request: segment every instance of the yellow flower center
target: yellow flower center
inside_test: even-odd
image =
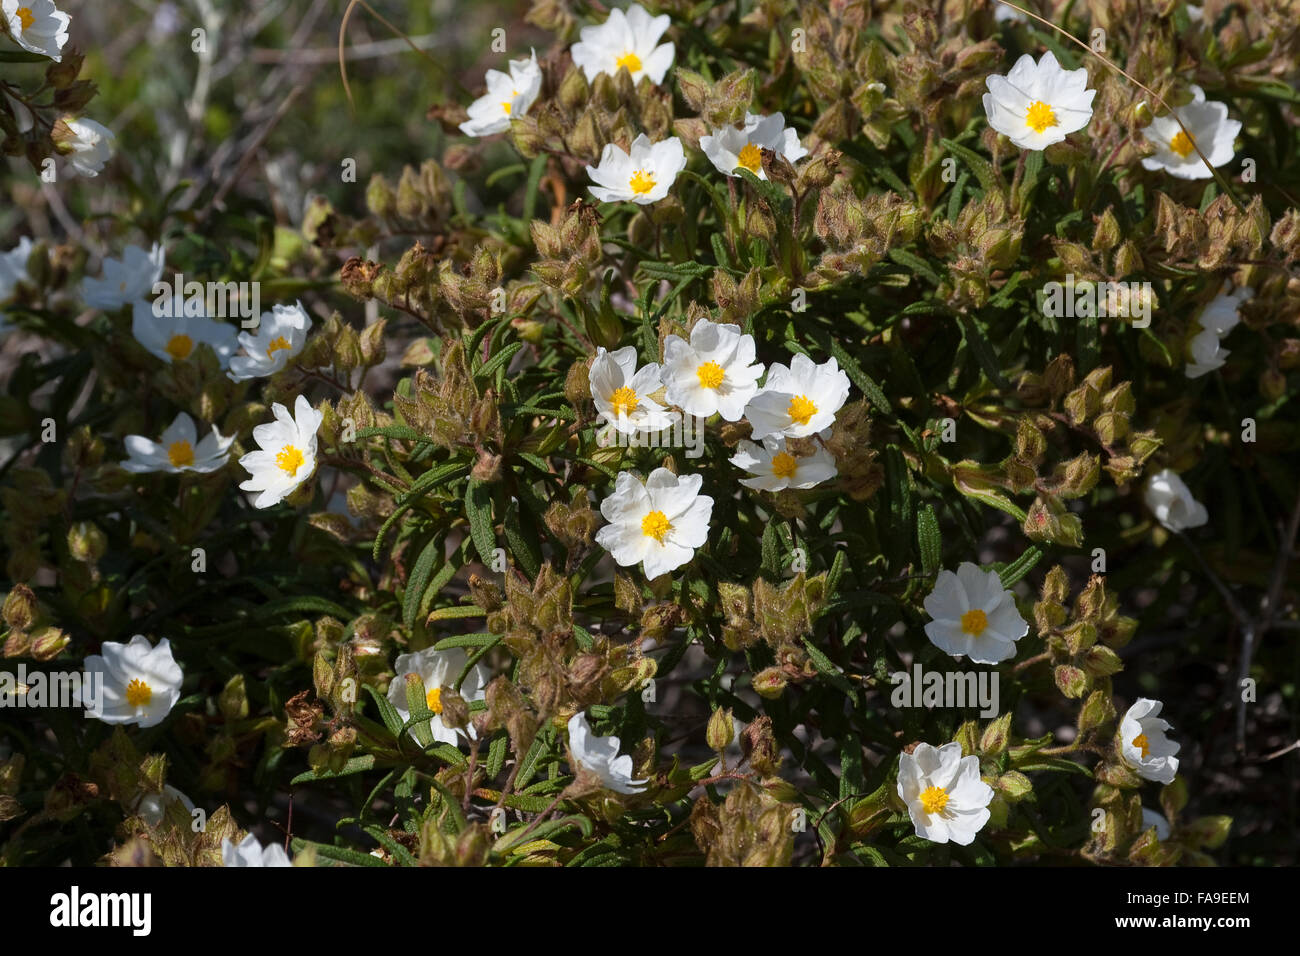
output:
[[[273,357],[274,353],[278,350],[291,350],[291,345],[287,339],[283,336],[278,336],[268,346],[266,352],[268,359]]]
[[[427,691],[426,698],[426,704],[429,710],[436,715],[442,714],[441,693],[441,687],[435,687]]]
[[[286,445],[276,455],[276,465],[287,474],[293,476],[304,462],[303,452],[294,445]]]
[[[25,30],[31,27],[36,19],[29,7],[19,7],[16,12],[18,18],[22,29]]]
[[[193,349],[193,341],[189,336],[182,334],[176,334],[171,337],[164,350],[176,360],[184,360],[190,355]]]
[[[147,706],[151,703],[153,693],[151,687],[140,679],[132,679],[127,686],[125,692],[127,703],[135,708]]]
[[[638,408],[638,398],[636,392],[629,387],[625,386],[614,391],[609,400],[615,415],[620,416],[630,416]]]
[[[638,56],[633,52],[628,51],[616,60],[616,67],[621,68],[627,68],[630,74],[634,75],[642,69],[642,63]]]
[[[501,104],[504,112],[507,116],[511,114],[512,108],[512,103],[509,101],[502,101]]]
[[[1195,147],[1193,139],[1186,133],[1180,130],[1172,139],[1170,143],[1170,149],[1181,158],[1186,158],[1195,151]]]
[[[1132,746],[1140,750],[1142,759],[1148,759],[1150,754],[1149,741],[1144,733],[1138,735],[1132,742]]]
[[[717,362],[708,361],[697,367],[697,376],[702,388],[715,389],[719,387],[723,381],[725,375],[724,370]]]
[[[782,451],[773,456],[772,461],[772,469],[773,475],[779,478],[788,479],[793,478],[797,470],[797,459],[789,453]]]
[[[665,537],[672,528],[671,524],[667,519],[663,512],[655,510],[649,513],[642,519],[641,526],[644,535],[655,539],[658,543],[663,544]]]
[[[946,806],[949,801],[949,794],[943,789],[932,785],[920,794],[920,800],[923,808],[927,814],[933,814],[940,813]]]
[[[1040,101],[1034,101],[1028,108],[1026,118],[1026,125],[1037,133],[1043,133],[1046,129],[1059,125],[1056,115],[1050,106]]]
[[[168,457],[172,466],[178,468],[193,465],[194,461],[194,452],[190,443],[186,440],[180,440],[171,444],[168,449]]]
[[[743,147],[738,155],[738,167],[743,167],[756,174],[760,171],[762,159],[760,149],[750,142]]]
[[[814,402],[803,395],[798,395],[791,399],[788,408],[788,414],[795,423],[806,426],[818,410]]]
[[[656,182],[653,176],[645,170],[641,169],[634,172],[629,181],[629,187],[636,195],[643,195],[651,191],[655,187]]]
[[[988,626],[987,616],[984,610],[974,609],[963,614],[961,618],[961,625],[963,632],[978,637]]]

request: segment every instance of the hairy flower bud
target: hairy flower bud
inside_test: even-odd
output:
[[[715,709],[709,720],[706,731],[706,741],[711,749],[720,753],[730,744],[734,736],[733,714],[731,709],[719,709]]]

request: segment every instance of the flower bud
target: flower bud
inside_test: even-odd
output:
[[[1091,693],[1080,710],[1077,726],[1081,734],[1085,734],[1105,726],[1117,715],[1109,695],[1103,691],[1097,690]]]
[[[67,536],[67,546],[74,560],[86,564],[93,564],[103,556],[107,547],[107,540],[104,532],[91,522],[82,521],[75,524],[69,529]]]
[[[982,735],[979,746],[979,752],[993,757],[1001,753],[1006,747],[1009,739],[1010,727],[1012,716],[1009,712],[989,723]]]
[[[819,155],[805,162],[799,171],[797,187],[802,196],[812,190],[819,190],[829,186],[837,174],[840,166],[842,154],[832,149],[828,149]]]
[[[1068,698],[1080,698],[1087,692],[1090,683],[1087,673],[1071,665],[1060,665],[1055,668],[1054,677],[1059,690]]]
[[[776,667],[769,667],[753,676],[752,687],[759,695],[769,699],[775,699],[780,697],[784,691],[787,681],[780,668]]]
[[[460,729],[466,727],[469,722],[469,706],[461,694],[449,686],[445,686],[440,690],[439,701],[442,710],[439,715],[441,722],[447,727],[453,729]]]
[[[1011,802],[1015,802],[1029,796],[1033,789],[1031,781],[1023,774],[1017,771],[1010,771],[997,778],[994,786]]]
[[[30,655],[38,661],[48,661],[56,657],[70,642],[70,637],[57,627],[44,627],[32,633]]]
[[[1107,208],[1098,220],[1091,246],[1094,251],[1105,252],[1113,248],[1119,243],[1121,236],[1119,224],[1111,209]]]
[[[756,772],[764,776],[771,776],[778,772],[782,758],[772,730],[772,723],[770,717],[763,715],[748,724],[741,733],[742,754]]]
[[[733,713],[731,709],[719,709],[714,710],[711,716],[706,729],[706,741],[711,749],[720,753],[732,742],[734,735]]]
[[[16,584],[10,591],[4,601],[2,614],[6,625],[12,629],[20,630],[29,628],[35,619],[37,608],[36,598],[33,591],[26,584]]]

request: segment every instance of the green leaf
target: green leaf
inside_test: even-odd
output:
[[[1020,580],[1034,568],[1042,557],[1044,552],[1036,546],[1032,546],[1015,561],[1008,565],[999,572],[999,577],[1004,588],[1009,588]]]
[[[779,578],[782,570],[782,553],[780,536],[778,528],[779,521],[769,520],[764,529],[761,545],[761,567],[764,573],[769,576]]]
[[[413,627],[420,608],[425,591],[437,564],[444,559],[444,543],[441,535],[434,535],[421,551],[408,577],[403,598],[403,621],[407,628]]]
[[[450,636],[439,641],[434,645],[435,650],[441,651],[451,648],[462,648],[471,647],[478,648],[495,646],[502,639],[503,635],[484,632],[480,633]]]
[[[836,358],[838,364],[848,376],[851,382],[859,388],[874,407],[884,414],[892,414],[892,407],[884,393],[874,381],[862,369],[859,363],[836,340],[829,340],[829,353]]]
[[[261,620],[283,614],[319,613],[332,616],[345,621],[351,619],[353,613],[335,603],[324,598],[312,596],[291,596],[270,601],[257,608],[252,615],[254,619]]]
[[[465,512],[470,526],[471,538],[482,562],[491,567],[494,553],[497,546],[492,511],[491,486],[487,483],[471,478],[466,489],[465,500]]]
[[[357,430],[356,435],[358,439],[373,437],[383,437],[395,440],[432,444],[432,438],[424,435],[412,427],[402,423],[398,423],[383,427],[368,427]]]
[[[372,855],[351,849],[294,838],[291,844],[296,854],[307,847],[313,847],[319,856],[356,866],[377,867],[385,867],[389,865],[384,861]]]
[[[992,165],[988,160],[966,147],[946,138],[941,140],[941,145],[954,154],[966,164],[975,175],[986,193],[1000,191],[997,175]]]
[[[506,346],[486,361],[475,374],[476,379],[489,377],[499,369],[503,367],[524,347],[525,343],[521,342],[516,342]]]
[[[545,169],[548,157],[546,153],[542,153],[534,158],[530,167],[526,191],[524,197],[523,220],[529,223],[535,216],[537,200],[541,193],[539,187],[541,177]]]
[[[400,739],[403,727],[403,722],[400,714],[389,700],[370,685],[362,684],[363,688],[368,692],[376,704],[382,723],[396,739]]]
[[[468,768],[468,761],[458,748],[443,742],[438,742],[426,748],[426,754],[436,757],[455,769],[459,770]]]
[[[973,318],[964,314],[958,314],[958,319],[964,334],[965,339],[980,366],[991,382],[1004,390],[1009,387],[1003,375],[997,355],[984,332]]]
[[[941,284],[941,279],[929,263],[919,256],[900,248],[895,247],[888,250],[889,257],[898,264],[902,265],[936,285]]]
[[[375,761],[374,755],[368,754],[349,759],[341,770],[337,771],[325,770],[309,770],[294,777],[290,782],[290,786],[324,780],[331,780],[353,775],[373,768]]]
[[[855,707],[858,701],[858,695],[854,686],[825,654],[819,649],[805,636],[803,642],[809,654],[809,658],[818,672],[825,676],[830,684],[850,698]]]
[[[918,514],[917,532],[923,571],[928,575],[935,574],[941,566],[942,554],[942,542],[940,529],[933,506],[926,504]]]

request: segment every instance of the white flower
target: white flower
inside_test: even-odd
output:
[[[216,354],[220,367],[226,368],[237,346],[237,332],[231,325],[203,316],[155,316],[152,302],[136,301],[133,308],[132,321],[132,335],[145,349],[168,364],[191,359],[200,343],[210,346]]]
[[[1168,530],[1177,532],[1203,525],[1208,521],[1208,512],[1204,505],[1195,500],[1190,490],[1178,474],[1169,469],[1164,469],[1149,476],[1144,493],[1145,504],[1154,514],[1158,522]]]
[[[775,362],[770,368],[764,385],[749,402],[744,413],[752,425],[752,439],[760,440],[768,436],[804,437],[827,430],[834,422],[836,413],[846,401],[851,384],[833,356],[820,366],[801,353],[792,357],[790,368]]]
[[[1171,833],[1171,827],[1168,821],[1164,816],[1157,812],[1143,807],[1141,812],[1142,820],[1140,829],[1144,832],[1155,826],[1157,839],[1162,842],[1168,839]]]
[[[935,843],[952,842],[968,846],[990,818],[989,804],[994,790],[980,779],[980,759],[974,755],[963,757],[961,743],[952,742],[936,748],[926,742],[918,744],[912,754],[900,753],[896,794],[905,801],[917,835]]]
[[[660,375],[666,389],[665,398],[691,415],[706,418],[718,412],[726,421],[737,421],[742,417],[746,404],[758,391],[757,379],[764,373],[762,364],[754,364],[755,344],[752,336],[741,334],[739,325],[714,323],[701,318],[692,329],[689,343],[674,334],[664,340],[664,362]]]
[[[234,436],[223,437],[213,424],[211,433],[197,441],[195,423],[187,413],[181,412],[162,434],[158,443],[139,435],[129,435],[123,440],[129,456],[120,466],[127,471],[139,474],[157,472],[179,473],[187,471],[210,473],[218,470],[226,464]]]
[[[1254,291],[1250,286],[1244,286],[1233,290],[1230,282],[1225,282],[1219,293],[1203,310],[1198,320],[1202,328],[1213,331],[1221,337],[1229,333],[1240,321],[1239,311],[1241,306],[1253,297]]]
[[[261,314],[257,333],[239,332],[238,339],[244,353],[230,359],[228,377],[237,382],[253,378],[269,376],[281,370],[302,350],[312,325],[311,319],[299,301],[293,306],[274,305],[272,311]]]
[[[1206,100],[1202,88],[1192,85],[1193,102],[1174,110],[1186,128],[1186,133],[1172,114],[1155,117],[1143,135],[1156,146],[1156,153],[1142,159],[1142,166],[1149,170],[1163,169],[1174,177],[1182,179],[1205,179],[1214,176],[1209,166],[1220,167],[1234,157],[1234,142],[1242,127],[1242,122],[1228,118],[1228,107],[1224,103]],[[1196,153],[1197,146],[1210,161],[1210,166]]]
[[[659,364],[650,363],[636,370],[637,355],[635,347],[629,346],[610,353],[600,346],[589,372],[589,384],[592,396],[600,418],[614,426],[617,431],[627,434],[642,431],[658,431],[671,425],[679,419],[677,414],[668,410],[647,396],[661,388]]]
[[[737,176],[736,170],[743,167],[762,180],[767,178],[762,166],[761,149],[767,148],[781,155],[792,164],[808,155],[808,151],[800,145],[796,130],[785,127],[783,114],[779,112],[766,117],[747,112],[742,127],[728,126],[700,138],[699,144],[701,149],[719,172],[729,176]]]
[[[1125,762],[1143,778],[1165,784],[1173,783],[1180,762],[1175,755],[1180,749],[1180,744],[1170,741],[1165,732],[1171,728],[1168,722],[1159,718],[1162,702],[1141,697],[1130,707],[1121,721],[1120,730],[1122,753]]]
[[[583,27],[580,32],[580,40],[571,47],[573,63],[581,68],[590,83],[602,72],[614,77],[622,67],[628,70],[634,83],[644,75],[655,85],[662,83],[666,71],[672,65],[675,51],[673,42],[656,45],[671,23],[667,14],[652,18],[639,4],[632,4],[627,10],[613,9],[604,24]]]
[[[618,755],[622,743],[617,736],[595,736],[584,713],[578,711],[568,721],[569,748],[575,763],[596,776],[606,788],[625,794],[635,794],[644,790],[648,779],[632,779],[633,764],[631,755]]]
[[[196,805],[183,793],[173,786],[165,784],[161,793],[150,793],[142,795],[137,802],[134,812],[142,818],[150,827],[157,827],[163,820],[166,809],[171,803],[180,802],[189,814],[193,814]]]
[[[82,285],[82,296],[88,306],[110,311],[118,309],[125,305],[144,300],[150,296],[154,284],[161,276],[164,266],[165,253],[161,244],[155,243],[149,251],[134,245],[128,245],[124,251],[122,259],[104,258],[101,279],[86,278]]]
[[[975,563],[963,562],[955,572],[940,570],[931,593],[924,600],[924,609],[934,619],[925,625],[925,633],[935,646],[955,657],[967,656],[974,663],[993,664],[1015,657],[1016,642],[1028,632],[1028,624],[1020,615],[1012,593],[1004,588],[997,573],[982,571]]]
[[[1230,282],[1225,282],[1220,292],[1204,309],[1198,319],[1199,329],[1187,343],[1187,350],[1191,358],[1185,365],[1185,375],[1189,378],[1196,378],[1222,367],[1231,353],[1221,347],[1221,341],[1240,321],[1239,309],[1242,304],[1253,296],[1253,290],[1249,286],[1233,290]]]
[[[678,476],[663,467],[653,470],[644,484],[628,472],[619,472],[614,494],[601,503],[601,513],[609,523],[598,530],[594,539],[611,554],[618,565],[626,567],[641,563],[648,580],[670,572],[691,560],[695,549],[705,545],[713,503],[712,497],[698,494],[703,480],[700,474]]]
[[[460,124],[460,128],[466,135],[479,137],[509,130],[511,119],[525,115],[536,99],[540,91],[542,75],[533,51],[528,59],[510,60],[508,74],[497,70],[488,70],[485,79],[487,92],[468,107],[468,120]]]
[[[228,838],[223,838],[221,846],[222,856],[223,867],[288,867],[292,865],[284,848],[278,844],[272,843],[263,848],[251,832],[237,846]]]
[[[141,728],[156,726],[165,718],[179,698],[183,672],[174,659],[168,639],[163,639],[155,647],[142,635],[135,635],[128,644],[103,642],[100,654],[87,656],[84,663],[87,681],[97,679],[103,682],[98,714],[89,706],[86,714],[111,724],[137,723]]]
[[[1187,350],[1192,358],[1185,364],[1185,375],[1189,378],[1196,378],[1202,376],[1223,366],[1230,352],[1221,347],[1219,335],[1212,329],[1203,329],[1188,342]]]
[[[24,236],[15,248],[0,254],[0,302],[4,302],[13,296],[20,284],[29,281],[28,264],[31,255],[33,244],[30,238]]]
[[[95,178],[112,155],[115,136],[111,131],[94,120],[65,118],[63,122],[74,136],[60,140],[60,145],[69,151],[68,158],[73,173]]]
[[[784,438],[766,437],[761,446],[746,440],[739,441],[736,455],[729,460],[733,464],[757,477],[740,480],[740,484],[753,489],[776,492],[787,488],[808,489],[837,475],[835,458],[820,444],[810,456],[795,456],[787,450]]]
[[[1086,69],[1064,71],[1051,51],[1046,51],[1037,63],[1027,54],[1021,57],[1006,76],[994,74],[985,79],[988,92],[982,97],[989,124],[997,131],[1005,135],[1018,147],[1031,150],[1040,150],[1064,140],[1068,134],[1084,128],[1092,116],[1091,106],[1096,90],[1087,90],[1088,76]]]
[[[9,35],[27,51],[46,56],[57,62],[61,62],[61,50],[68,40],[69,15],[58,10],[52,0],[0,0],[0,6]]]
[[[676,136],[653,144],[643,132],[632,142],[630,154],[613,143],[605,144],[598,167],[586,166],[587,172],[596,185],[588,187],[591,194],[599,200],[606,202],[630,201],[644,205],[663,199],[677,176],[687,164],[682,142]]]
[[[252,504],[257,508],[267,508],[283,500],[311,476],[316,466],[317,432],[323,418],[323,414],[313,408],[304,395],[296,397],[293,416],[281,403],[273,403],[272,410],[276,421],[255,426],[253,436],[260,449],[245,454],[238,462],[253,476],[239,485],[242,490],[260,492]]]
[[[406,674],[417,674],[423,683],[426,693],[426,704],[434,715],[428,723],[434,740],[457,746],[466,732],[472,740],[476,735],[472,726],[467,726],[462,732],[447,726],[439,719],[443,709],[441,701],[442,689],[453,687],[468,661],[466,653],[460,648],[453,648],[442,651],[427,648],[418,652],[399,655],[395,663],[396,675],[390,684],[387,696],[404,722],[411,719],[406,697]],[[468,702],[484,699],[489,674],[483,666],[476,663],[466,676],[459,693]]]

